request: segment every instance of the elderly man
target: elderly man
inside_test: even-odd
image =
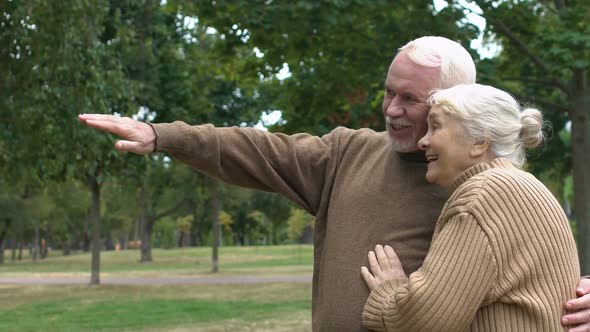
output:
[[[390,66],[385,85],[386,92],[383,103],[386,132],[377,132],[367,129],[353,130],[341,127],[322,137],[300,134],[290,136],[265,132],[250,128],[216,128],[211,125],[190,126],[181,122],[165,124],[149,124],[109,115],[86,114],[78,116],[86,125],[123,137],[115,146],[118,150],[143,154],[162,151],[202,172],[231,184],[278,193],[288,198],[316,217],[315,231],[312,313],[313,331],[364,331],[361,321],[361,312],[369,293],[359,273],[360,266],[367,265],[367,253],[377,243],[390,244],[398,254],[406,272],[411,273],[419,267],[427,254],[434,226],[447,194],[425,181],[426,163],[423,153],[419,152],[417,142],[427,132],[428,96],[433,89],[450,87],[462,83],[474,83],[476,74],[474,63],[468,52],[460,44],[441,37],[422,37],[402,47]],[[566,316],[570,324],[590,321],[582,312],[574,316]],[[590,307],[590,300],[583,298],[572,301],[574,308]],[[590,291],[590,282],[582,281],[580,286]]]

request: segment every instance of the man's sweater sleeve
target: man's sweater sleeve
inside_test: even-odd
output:
[[[490,292],[497,277],[497,267],[486,235],[472,215],[467,213],[462,213],[451,217],[434,240],[422,267],[405,280],[396,279],[383,283],[372,291],[364,307],[363,322],[368,328],[379,331],[465,331],[472,321],[485,296]]]
[[[335,171],[335,162],[339,135],[333,133],[345,131],[338,129],[322,138],[306,134],[287,135],[270,133],[252,128],[230,127],[217,128],[211,125],[190,126],[179,121],[173,123],[153,125],[157,138],[157,150],[167,152],[173,157],[208,175],[222,180],[228,183],[254,189],[280,193],[304,208],[312,214],[316,214]]]

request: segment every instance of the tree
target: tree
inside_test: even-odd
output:
[[[187,204],[186,198],[178,196],[178,191],[175,190],[174,181],[168,179],[174,179],[173,167],[161,159],[158,163],[153,162],[149,162],[148,169],[144,176],[140,181],[140,186],[138,190],[140,208],[139,212],[143,231],[141,238],[141,262],[149,262],[153,261],[151,249],[151,240],[155,224],[160,218],[176,215],[183,215],[187,212],[186,208]]]
[[[282,243],[286,238],[288,233],[287,229],[288,225],[287,221],[290,216],[290,212],[292,208],[293,204],[289,202],[286,198],[274,193],[262,192],[254,192],[252,199],[252,208],[262,212],[267,218],[270,224],[270,232],[269,243],[274,245]]]
[[[185,215],[187,216],[176,218],[176,226],[179,233],[177,246],[181,247],[190,246],[190,237],[192,225],[192,221],[193,217],[190,215]]]
[[[132,172],[133,168],[121,172],[121,174],[113,175],[110,181],[106,183],[103,191],[104,195],[103,206],[102,205],[104,230],[101,235],[107,238],[107,247],[113,247],[120,246],[126,249],[129,243],[129,239],[132,234],[138,216],[137,192],[136,181],[128,181],[127,174]],[[138,237],[133,239],[138,241]]]
[[[260,89],[261,98],[269,109],[280,109],[286,121],[273,129],[290,133],[303,131],[322,135],[337,126],[383,128],[380,106],[383,82],[389,65],[397,48],[414,38],[435,33],[459,40],[466,46],[477,35],[477,28],[469,23],[460,28],[454,23],[464,17],[463,11],[451,6],[437,13],[434,9],[431,1],[408,1],[396,3],[394,11],[389,1],[321,1],[305,0],[294,2],[269,2],[253,4],[247,1],[222,2],[218,1],[200,1],[194,12],[205,25],[213,27],[226,39],[228,45],[246,44],[259,49],[264,55],[253,70],[266,80]],[[286,62],[292,76],[281,82],[273,77],[280,70]],[[235,56],[235,48],[226,47],[227,57]]]
[[[109,173],[124,165],[116,152],[112,151],[112,138],[92,132],[77,123],[76,114],[86,112],[127,113],[132,103],[130,97],[134,85],[125,78],[120,64],[116,45],[120,40],[107,38],[103,35],[105,18],[108,14],[108,2],[99,0],[70,3],[49,3],[32,1],[25,4],[13,2],[3,7],[13,15],[7,24],[12,27],[20,25],[25,27],[10,29],[7,38],[18,45],[2,62],[9,71],[5,81],[9,86],[8,106],[13,128],[6,130],[4,137],[11,137],[12,142],[19,142],[20,149],[14,149],[10,154],[17,165],[23,165],[30,161],[32,173],[42,182],[48,179],[65,179],[69,174],[86,184],[92,195],[91,219],[93,227],[91,284],[99,284],[100,250],[100,197],[101,187]]]
[[[298,208],[292,208],[290,211],[290,215],[288,219],[289,231],[289,239],[294,242],[299,243],[306,240],[306,235],[310,233],[309,229],[313,227],[314,219],[313,217],[303,210]]]

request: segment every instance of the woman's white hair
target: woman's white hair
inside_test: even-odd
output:
[[[443,37],[431,36],[425,36],[411,41],[399,49],[399,52],[405,51],[411,60],[418,65],[426,67],[440,67],[440,78],[437,87],[443,89],[451,87],[458,84],[466,84],[475,83],[476,77],[476,72],[475,65],[471,56],[463,46],[456,42]]]
[[[522,109],[518,102],[509,94],[499,89],[489,86],[477,84],[462,84],[443,90],[436,90],[429,99],[430,106],[440,106],[444,112],[458,120],[466,131],[467,135],[475,142],[490,141],[492,151],[496,157],[503,157],[508,159],[517,167],[522,167],[526,161],[526,154],[525,149],[536,147],[544,141],[543,126],[543,117],[539,110],[531,108]]]

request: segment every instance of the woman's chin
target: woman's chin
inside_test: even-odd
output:
[[[437,176],[435,172],[429,172],[431,171],[427,172],[426,177],[427,182],[438,185],[443,187],[447,187],[449,184],[438,176]]]
[[[432,183],[436,183],[436,176],[429,171],[426,174],[426,178],[427,182]]]

